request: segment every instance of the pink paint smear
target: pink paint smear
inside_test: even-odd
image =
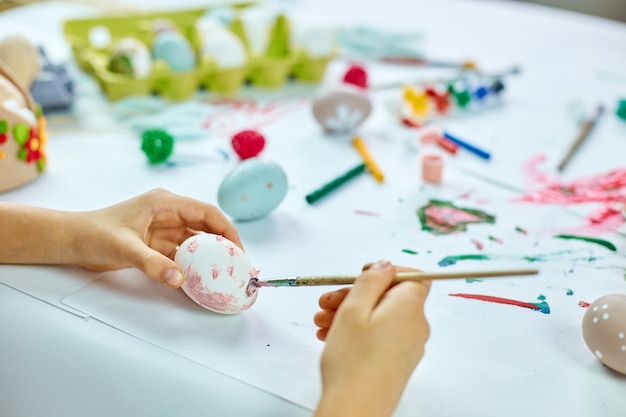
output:
[[[546,173],[539,171],[539,165],[545,161],[545,155],[537,155],[525,163],[525,174],[530,186],[535,190],[517,199],[519,201],[541,204],[569,205],[587,203],[600,203],[600,208],[586,217],[586,225],[576,229],[576,232],[592,235],[597,235],[618,229],[624,222],[624,217],[621,210],[626,203],[626,168],[617,168],[606,173],[569,181],[561,181]]]

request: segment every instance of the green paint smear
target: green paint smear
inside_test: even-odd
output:
[[[453,203],[446,201],[431,199],[428,204],[422,207],[417,210],[417,215],[422,225],[423,230],[439,235],[467,231],[467,224],[485,223],[494,224],[496,219],[494,215],[489,214],[480,210],[462,207],[456,207]],[[450,209],[452,212],[438,218],[428,215],[426,212],[433,209],[440,210]]]
[[[409,254],[416,255],[419,253],[415,251],[410,249],[402,249],[402,252]]]
[[[438,262],[438,265],[442,267],[453,265],[460,261],[473,260],[483,261],[484,260],[522,260],[533,263],[534,262],[545,262],[555,260],[561,260],[565,259],[569,261],[595,262],[598,258],[591,256],[577,256],[572,257],[573,253],[569,250],[552,253],[522,256],[514,255],[486,254],[466,254],[446,256]]]
[[[468,283],[482,282],[485,280],[480,279],[476,279],[470,278],[465,280],[467,284]]]
[[[602,239],[583,236],[571,235],[560,234],[554,236],[555,238],[571,240],[578,240],[596,244],[603,246],[608,249],[612,251],[616,251],[617,250],[616,246],[612,243],[608,241]]]
[[[438,265],[443,267],[448,266],[455,264],[459,261],[464,260],[487,260],[491,258],[487,255],[477,254],[468,254],[464,255],[458,255],[448,256],[439,261]]]

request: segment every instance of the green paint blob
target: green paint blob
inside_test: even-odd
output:
[[[537,297],[538,300],[543,301],[546,299],[545,295],[541,294]]]
[[[463,255],[458,255],[448,256],[439,261],[438,265],[442,267],[453,265],[462,260],[487,260],[491,258],[487,255],[477,254],[467,254]]]
[[[468,283],[482,282],[485,280],[480,279],[476,279],[470,278],[465,280],[467,284]]]
[[[597,238],[582,236],[561,234],[553,236],[556,238],[571,240],[578,240],[596,244],[603,246],[608,249],[612,251],[616,251],[617,249],[615,245],[609,241]]]
[[[415,251],[410,249],[402,249],[402,252],[413,255],[417,255],[419,253]]]
[[[574,294],[573,290],[569,289],[568,288],[566,293],[568,296],[572,296]]]
[[[448,234],[467,231],[467,224],[487,223],[495,224],[495,216],[476,209],[455,206],[453,203],[446,201],[431,199],[428,204],[422,207],[417,210],[417,215],[422,225],[422,229],[437,235]]]

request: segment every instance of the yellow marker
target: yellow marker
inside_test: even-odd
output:
[[[371,175],[379,182],[384,182],[384,176],[382,172],[374,160],[366,147],[364,142],[358,137],[355,137],[352,142],[353,146],[357,149],[363,161]]]

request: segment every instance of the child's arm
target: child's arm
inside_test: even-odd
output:
[[[137,197],[103,209],[89,212],[65,212],[5,203],[0,204],[0,263],[37,264],[76,264],[92,270],[108,270],[134,266],[152,278],[173,287],[182,286],[183,278],[180,269],[173,260],[177,245],[199,230],[222,235],[241,246],[236,229],[217,207],[192,199],[176,195],[164,190],[154,190]]]
[[[322,358],[322,395],[314,417],[340,416],[387,417],[392,415],[398,403],[412,373],[424,354],[424,347],[429,335],[429,327],[424,314],[424,304],[430,288],[430,282],[403,282],[390,288],[395,269],[388,262],[380,262],[373,265],[362,274],[351,289],[346,288],[322,295],[319,306],[324,310],[317,313],[314,320],[319,329],[317,337],[327,342]]]

